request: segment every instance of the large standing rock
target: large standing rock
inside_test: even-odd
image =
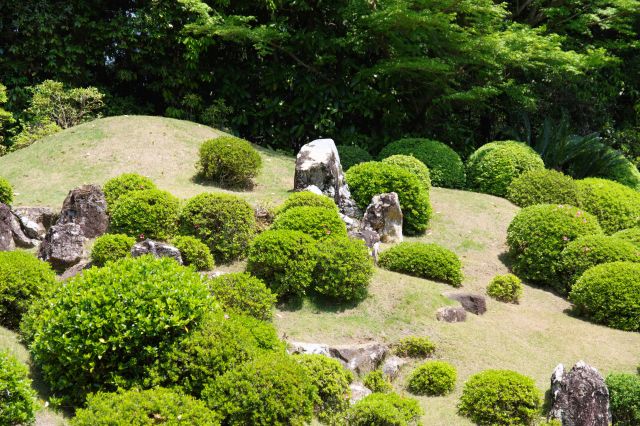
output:
[[[16,207],[14,213],[18,218],[26,235],[30,238],[42,240],[45,236],[48,229],[53,225],[54,219],[54,214],[52,209],[44,207]]]
[[[85,239],[80,225],[73,223],[67,223],[63,224],[57,224],[51,227],[48,231],[43,242],[40,247],[39,256],[42,259],[50,263],[57,271],[61,272],[76,264],[82,260],[84,253],[84,245]]]
[[[70,191],[64,202],[58,223],[59,224],[73,223],[79,225],[83,233],[86,238],[95,238],[105,233],[108,227],[109,221],[107,213],[107,204],[105,196],[101,188],[96,185],[84,185]]]
[[[374,196],[371,201],[364,214],[362,222],[362,228],[372,230],[378,233],[383,243],[397,243],[403,241],[402,228],[403,217],[397,193],[392,192]]]
[[[446,293],[445,296],[452,300],[460,302],[463,308],[468,312],[472,313],[476,315],[481,315],[485,313],[487,309],[486,306],[486,298],[481,295],[469,293]]]
[[[611,419],[608,389],[603,378],[597,370],[580,360],[569,372],[565,373],[563,364],[559,364],[554,370],[551,377],[551,408],[548,418],[560,420],[563,426],[609,426]]]
[[[131,250],[131,254],[133,257],[137,257],[150,254],[158,258],[163,257],[167,257],[172,258],[180,264],[183,264],[181,253],[178,248],[168,244],[147,239],[134,245]]]
[[[0,251],[7,251],[15,249],[15,245],[13,235],[13,224],[12,222],[14,218],[9,206],[8,206],[0,202]]]
[[[387,347],[378,343],[372,343],[360,345],[337,346],[329,348],[329,353],[332,357],[341,361],[345,367],[359,375],[363,375],[378,368],[386,356],[388,351]]]
[[[462,307],[442,307],[437,310],[436,315],[437,320],[451,323],[462,322],[466,321],[466,310]]]

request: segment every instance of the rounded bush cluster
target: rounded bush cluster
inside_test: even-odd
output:
[[[200,146],[198,168],[200,174],[205,179],[226,187],[247,187],[251,185],[251,180],[257,176],[262,166],[262,160],[259,154],[248,141],[230,136],[222,136],[206,141]]]
[[[255,238],[248,254],[247,271],[264,281],[267,285],[278,297],[303,295],[311,284],[313,280],[313,274],[316,264],[317,253],[316,242],[313,238],[299,231],[283,230],[266,231]]]
[[[435,244],[412,242],[403,242],[384,251],[380,254],[378,263],[380,267],[393,271],[415,276],[427,279],[431,279],[448,283],[458,288],[461,285],[463,277],[461,267],[461,261],[454,252]]]
[[[103,189],[109,210],[113,209],[113,208],[120,197],[131,192],[144,190],[157,189],[156,186],[152,180],[144,176],[133,173],[125,173],[111,179],[104,184]]]
[[[401,339],[392,346],[395,354],[401,357],[420,358],[425,358],[434,354],[435,350],[435,346],[428,337],[409,336]]]
[[[120,197],[111,211],[110,230],[115,233],[121,233],[141,239],[147,239],[167,240],[176,233],[179,213],[179,202],[177,198],[165,191],[150,189],[151,190],[132,191]]]
[[[171,244],[177,248],[181,254],[183,263],[186,267],[192,265],[197,271],[208,271],[214,268],[215,264],[213,257],[207,245],[195,237],[189,236],[178,236],[171,239]]]
[[[395,154],[412,155],[426,165],[430,172],[431,181],[434,186],[449,188],[464,188],[466,179],[465,174],[464,165],[458,154],[448,146],[441,142],[433,140],[417,138],[408,138],[393,142],[385,147],[380,153],[380,158],[385,158]]]
[[[373,393],[355,403],[350,409],[347,414],[346,419],[347,424],[351,426],[369,426],[373,425],[396,426],[416,426],[420,424],[420,417],[423,412],[419,404],[415,399],[401,396],[394,393]]]
[[[57,282],[56,277],[49,264],[36,258],[28,252],[18,251],[0,252],[0,325],[12,329],[17,329],[22,317],[28,310],[33,302],[39,299],[55,287]]]
[[[606,380],[606,384],[609,391],[611,412],[613,423],[617,426],[634,426],[640,424],[640,375],[620,373],[615,373],[607,376]]]
[[[633,189],[640,191],[640,172],[636,166],[632,162],[625,158],[622,162],[610,169],[608,174],[605,177],[620,183]]]
[[[630,228],[619,231],[612,235],[613,237],[624,240],[631,243],[640,248],[640,227],[633,227],[635,228]]]
[[[488,370],[474,375],[465,383],[458,408],[460,414],[467,417],[479,425],[530,425],[537,416],[540,405],[540,393],[532,379],[515,372],[507,370]]]
[[[363,379],[363,385],[370,390],[375,393],[389,393],[393,391],[393,387],[390,381],[385,378],[383,371],[378,369],[367,373]]]
[[[581,190],[581,207],[593,214],[597,217],[602,228],[607,234],[611,234],[621,230],[633,227],[640,225],[640,192],[634,190],[619,183],[604,179],[594,178],[587,178],[577,182]]]
[[[613,262],[595,266],[587,270],[578,280],[571,290],[569,300],[573,302],[578,313],[600,324],[627,331],[640,331],[640,279],[640,263],[626,262]]]
[[[597,219],[592,215],[575,207],[566,205],[545,205],[527,206],[517,214],[509,226],[507,233],[507,241],[510,253],[514,260],[513,267],[516,274],[527,279],[545,284],[552,285],[557,280],[560,254],[568,243],[583,235],[598,234],[602,233]]]
[[[337,211],[337,206],[331,198],[308,191],[301,191],[292,194],[289,197],[278,210],[276,214],[281,214],[294,207],[316,207],[325,208],[333,211]]]
[[[13,189],[10,183],[4,178],[0,177],[0,203],[8,205],[11,205],[13,198]]]
[[[374,159],[369,152],[357,146],[339,145],[336,146],[339,155],[341,164],[343,171],[347,171],[351,166],[364,162],[372,161]]]
[[[429,169],[422,161],[410,155],[404,155],[398,154],[387,157],[382,160],[383,163],[391,164],[399,166],[409,171],[416,176],[426,190],[429,191],[431,187],[431,181]]]
[[[180,217],[181,232],[185,235],[191,235],[203,241],[209,248],[216,261],[222,263],[230,262],[244,256],[256,231],[256,222],[253,209],[245,200],[233,195],[209,193],[202,193],[188,200],[182,210]]]
[[[136,242],[135,238],[122,234],[104,234],[96,239],[91,250],[91,260],[94,266],[103,266],[110,261],[115,261],[122,258],[129,257],[132,248]]]
[[[454,366],[444,361],[427,361],[414,370],[410,376],[408,382],[408,390],[417,395],[423,395],[438,396],[445,395],[453,391],[457,377],[457,373]]]
[[[0,424],[5,425],[26,425],[34,422],[37,409],[36,400],[36,394],[31,385],[31,381],[28,377],[28,371],[27,367],[21,364],[15,357],[4,351],[0,351]]]
[[[229,273],[213,278],[208,282],[211,292],[216,299],[221,302],[223,306],[258,319],[266,321],[272,319],[276,298],[263,281],[246,273]]]
[[[522,281],[516,276],[512,274],[505,274],[503,275],[497,275],[492,279],[487,288],[487,294],[491,297],[499,301],[510,303],[518,303],[523,291]]]
[[[341,218],[336,210],[328,209],[324,207],[320,207],[300,206],[291,208],[282,213],[277,215],[272,226],[272,230],[287,230],[300,231],[318,240],[324,239],[335,236],[342,236],[346,237],[347,231],[345,223]]]
[[[524,173],[512,180],[506,192],[506,198],[519,207],[525,207],[537,204],[557,204],[580,205],[580,190],[575,180],[556,170],[542,169],[535,169]]]
[[[469,187],[477,191],[503,197],[507,194],[507,189],[513,180],[527,171],[544,169],[544,163],[540,156],[529,146],[519,142],[511,141],[499,141],[485,144],[474,152],[467,161],[467,183]]]
[[[176,424],[188,426],[216,426],[220,425],[217,414],[207,408],[205,403],[197,400],[190,396],[180,394],[172,390],[163,388],[157,388],[149,390],[132,389],[124,391],[108,393],[102,392],[90,395],[87,399],[86,408],[79,409],[71,422],[71,426],[104,426],[123,425],[152,426],[160,423],[169,425]]]
[[[346,179],[354,199],[360,208],[364,210],[371,202],[373,196],[384,193],[397,192],[403,214],[403,232],[408,235],[413,235],[422,233],[427,229],[427,225],[432,213],[428,193],[415,175],[399,166],[377,162],[369,162],[353,166],[346,174]]]

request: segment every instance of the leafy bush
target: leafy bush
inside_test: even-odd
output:
[[[208,282],[211,292],[216,299],[221,302],[223,306],[264,321],[271,320],[276,301],[276,297],[267,287],[263,281],[246,273],[229,273],[213,278]]]
[[[133,173],[125,173],[110,179],[104,184],[103,189],[108,206],[111,211],[115,205],[115,204],[120,197],[133,191],[140,191],[144,190],[157,189],[156,186],[152,180],[144,176]]]
[[[457,377],[457,373],[454,366],[444,361],[427,361],[414,370],[410,376],[408,382],[408,390],[417,395],[423,395],[438,396],[445,395],[453,391]]]
[[[18,361],[15,357],[4,351],[0,351],[0,424],[9,426],[14,425],[25,425],[34,423],[35,417],[35,413],[38,408],[35,402],[36,395],[35,391],[31,388],[31,381],[28,377],[28,369]]]
[[[507,190],[506,196],[508,200],[521,207],[525,207],[537,204],[558,204],[579,205],[580,201],[580,190],[575,180],[555,170],[541,169],[536,169],[524,173],[512,180]]]
[[[480,192],[491,194],[503,197],[507,194],[507,189],[513,180],[528,171],[544,169],[544,163],[538,154],[529,146],[519,142],[511,141],[500,141],[486,144],[481,147],[472,154],[467,161],[467,183],[469,187]]]
[[[487,294],[496,300],[509,303],[518,303],[523,291],[522,281],[516,276],[512,274],[496,275],[489,284],[487,288]]]
[[[64,129],[68,128],[97,117],[99,111],[104,105],[103,99],[104,95],[96,87],[78,88],[66,88],[61,82],[50,80],[46,80],[32,88],[33,95],[28,112],[35,117],[35,121],[53,121],[59,126]]]
[[[373,393],[355,403],[350,409],[347,414],[346,419],[347,424],[351,426],[369,426],[373,425],[390,426],[399,426],[420,425],[419,419],[423,412],[418,402],[412,398],[403,397],[394,393]]]
[[[333,211],[337,211],[337,206],[331,198],[308,191],[301,191],[292,194],[277,211],[277,214],[281,214],[294,207],[316,207],[325,208]]]
[[[416,138],[408,138],[393,142],[385,147],[380,153],[380,158],[385,158],[395,154],[412,155],[426,165],[430,172],[431,181],[434,186],[450,188],[463,188],[465,185],[465,172],[463,163],[458,154],[452,149],[441,142],[433,140]]]
[[[13,189],[10,183],[4,178],[0,177],[0,203],[8,205],[11,205],[13,198]]]
[[[640,424],[640,376],[632,374],[618,373],[607,375],[606,382],[610,397],[610,404],[613,423],[617,426],[634,426]]]
[[[251,185],[251,180],[256,177],[262,166],[262,160],[259,154],[248,141],[230,136],[222,136],[205,141],[200,147],[198,169],[200,175],[205,179],[227,187],[246,187]]]
[[[331,210],[324,207],[299,206],[288,209],[283,213],[277,215],[271,229],[278,230],[286,229],[289,230],[300,231],[312,237],[317,240],[325,239],[331,236],[342,236],[346,237],[347,233],[346,225],[339,215],[337,210]]]
[[[456,254],[447,249],[435,244],[412,242],[403,242],[388,249],[382,252],[379,257],[379,266],[389,270],[415,276],[422,278],[436,280],[445,282],[457,287],[461,285],[463,277],[461,269],[461,262]]]
[[[393,345],[393,347],[395,354],[401,357],[422,358],[428,357],[434,354],[435,350],[435,346],[428,337],[409,336],[401,339]]]
[[[170,425],[201,426],[215,426],[220,425],[217,414],[207,408],[206,404],[190,396],[179,394],[173,390],[162,388],[147,390],[134,389],[110,393],[101,392],[96,394],[88,395],[86,407],[76,411],[76,415],[71,421],[72,426],[151,426],[161,423]]]
[[[399,166],[415,175],[427,191],[429,191],[431,187],[431,181],[429,169],[422,161],[410,155],[398,155],[400,154],[387,157],[382,160],[383,163],[391,164]]]
[[[30,253],[21,251],[0,252],[0,324],[11,329],[17,329],[21,319],[33,302],[41,297],[56,286],[56,276],[49,264],[38,259]]]
[[[142,239],[148,239],[166,240],[176,234],[179,210],[179,200],[168,192],[154,189],[134,191],[122,195],[111,211],[110,229],[115,233],[120,233]]]
[[[382,370],[374,370],[365,375],[363,382],[364,386],[370,390],[375,393],[389,393],[393,391],[393,387],[390,381],[385,378]]]
[[[181,253],[183,264],[186,266],[193,265],[197,271],[207,271],[213,269],[215,265],[213,257],[207,245],[206,245],[197,238],[190,236],[178,236],[171,239],[171,244],[177,248]]]
[[[234,195],[207,193],[202,193],[188,200],[183,208],[180,216],[181,230],[182,234],[194,236],[204,242],[209,248],[216,261],[223,263],[232,261],[245,256],[248,247],[256,231],[256,222],[253,209],[246,201]]]
[[[374,270],[373,261],[363,241],[346,237],[334,237],[318,243],[317,263],[313,275],[313,290],[322,295],[341,301],[347,301],[360,300],[366,297],[369,284],[373,276]]]
[[[612,235],[613,237],[624,240],[631,243],[640,248],[640,227],[635,227],[619,231]]]
[[[123,259],[100,268],[90,268],[58,288],[44,304],[36,306],[27,313],[30,333],[24,338],[31,342],[30,349],[35,364],[41,369],[43,378],[55,396],[60,397],[63,402],[80,403],[87,393],[130,386],[140,383],[147,375],[148,368],[168,351],[172,344],[198,323],[204,314],[211,309],[213,300],[200,275],[168,258],[157,259],[150,256]]]
[[[104,266],[107,262],[117,260],[122,258],[129,257],[132,248],[136,242],[135,238],[122,234],[104,234],[96,239],[91,250],[91,261],[96,266]]]
[[[309,236],[299,231],[283,230],[269,230],[256,237],[249,250],[247,266],[247,271],[264,281],[275,294],[279,297],[291,295],[303,295],[313,280],[313,274],[316,264],[317,253],[316,242]]]
[[[632,162],[625,158],[609,169],[608,173],[604,177],[622,184],[636,190],[640,190],[640,172],[636,166]]]
[[[560,254],[568,243],[583,235],[598,234],[603,233],[597,220],[594,216],[575,207],[566,205],[534,205],[522,209],[515,217],[509,226],[507,233],[507,241],[510,253],[514,260],[513,267],[515,273],[524,278],[551,286],[557,279]]]
[[[345,172],[351,167],[355,165],[360,163],[372,161],[374,159],[369,152],[364,149],[357,146],[341,145],[336,146],[339,155],[342,168]]]
[[[265,356],[246,363],[224,374],[204,389],[203,397],[209,408],[219,413],[223,418],[223,424],[232,425],[301,425],[311,421],[316,390],[306,372],[305,368],[287,356]]]
[[[540,405],[540,393],[532,379],[515,372],[507,370],[487,370],[470,377],[465,384],[458,407],[459,413],[469,418],[478,425],[527,425],[532,424],[538,413]]]
[[[29,146],[39,140],[56,133],[62,130],[62,128],[52,121],[47,120],[43,121],[36,121],[25,124],[20,132],[16,136],[12,138],[12,144],[9,151],[15,151]]]
[[[611,234],[621,230],[640,225],[640,192],[634,190],[619,183],[603,179],[595,178],[587,178],[577,182],[581,191],[581,198],[582,202],[581,207],[593,214],[597,217],[602,228],[607,234]]]
[[[640,264],[629,262],[613,262],[594,266],[583,273],[571,290],[569,300],[574,303],[577,312],[581,315],[591,319],[595,322],[626,331],[640,331],[640,282],[638,278],[640,274]]]

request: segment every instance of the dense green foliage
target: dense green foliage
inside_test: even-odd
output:
[[[342,168],[345,172],[352,166],[360,163],[372,161],[374,159],[369,152],[362,148],[357,146],[341,145],[337,145],[336,147],[339,155]]]
[[[401,339],[393,345],[393,350],[395,354],[401,357],[420,358],[425,358],[434,354],[435,350],[435,346],[428,337],[409,336]]]
[[[503,275],[498,275],[493,278],[487,287],[487,294],[493,298],[500,301],[510,303],[518,303],[523,291],[522,281],[516,276],[512,274],[505,274]]]
[[[104,184],[103,189],[108,206],[111,211],[115,205],[115,204],[120,197],[130,192],[152,189],[157,189],[152,180],[144,176],[134,173],[125,173],[110,179]]]
[[[0,203],[11,205],[13,198],[13,189],[10,183],[4,178],[0,177]]]
[[[446,282],[456,287],[460,286],[463,278],[461,261],[456,254],[449,250],[436,244],[412,242],[403,242],[388,249],[382,252],[379,257],[379,266],[386,269],[396,272],[404,273],[418,277]]]
[[[347,231],[345,223],[341,218],[336,209],[329,209],[325,207],[301,206],[290,208],[276,216],[272,226],[272,230],[290,230],[303,232],[317,240],[322,240],[331,237],[347,237]]]
[[[620,373],[613,373],[606,376],[606,384],[609,391],[611,412],[613,423],[617,426],[632,426],[640,423],[640,375]]]
[[[128,192],[120,197],[110,213],[110,230],[115,233],[122,233],[140,239],[149,239],[166,240],[173,236],[177,231],[179,208],[179,202],[177,198],[165,191],[154,189]]]
[[[184,265],[188,266],[192,265],[197,271],[207,271],[213,269],[215,263],[212,255],[207,245],[195,237],[189,236],[178,236],[171,239],[171,244],[180,250],[182,260]]]
[[[633,228],[625,229],[617,232],[612,236],[629,242],[640,248],[640,227],[635,227]]]
[[[335,211],[337,211],[337,207],[334,201],[327,196],[321,195],[308,191],[302,191],[291,194],[289,197],[277,210],[277,214],[281,214],[292,208],[305,206],[312,207],[320,207]]]
[[[348,425],[355,426],[368,426],[372,425],[391,426],[417,426],[422,412],[419,403],[414,399],[401,396],[395,393],[373,393],[354,404],[349,410],[346,419]]]
[[[596,216],[602,228],[607,234],[611,234],[621,230],[640,225],[640,192],[634,190],[619,183],[603,179],[595,178],[588,178],[577,182],[581,190],[581,207]]]
[[[208,281],[209,288],[214,297],[225,307],[256,318],[264,321],[271,320],[276,301],[276,297],[269,289],[262,280],[247,273],[229,273],[215,277]]]
[[[640,172],[634,163],[625,158],[624,160],[617,164],[605,175],[603,177],[613,180],[631,188],[636,190],[640,190]]]
[[[541,169],[536,169],[524,173],[512,180],[511,183],[507,189],[506,198],[518,206],[525,207],[536,204],[559,204],[580,205],[580,191],[577,184],[572,178],[561,173],[555,170]]]
[[[364,377],[363,380],[363,385],[370,390],[375,393],[388,393],[393,391],[393,386],[389,380],[385,376],[382,370],[379,369],[368,372]]]
[[[256,177],[262,166],[262,160],[259,154],[248,141],[229,136],[222,136],[206,141],[200,146],[198,167],[199,173],[203,179],[214,182],[225,187],[237,188],[250,187],[252,179]]]
[[[402,155],[398,154],[387,157],[382,160],[383,163],[392,164],[399,166],[413,173],[420,181],[427,191],[429,191],[431,187],[431,181],[429,169],[423,162],[410,155]]]
[[[130,256],[132,247],[134,246],[136,242],[135,238],[122,234],[104,234],[96,239],[91,249],[91,262],[96,266],[103,266],[109,261],[113,261]]]
[[[417,395],[421,395],[438,396],[445,395],[453,391],[457,377],[457,373],[454,366],[444,361],[427,361],[416,368],[409,377],[407,387],[409,391]]]
[[[36,400],[36,393],[31,387],[31,381],[28,377],[28,371],[27,367],[23,365],[12,355],[4,351],[0,351],[0,424],[9,426],[20,425],[28,425],[33,423],[35,419],[35,413],[37,409]]]

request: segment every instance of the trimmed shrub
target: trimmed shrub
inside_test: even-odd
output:
[[[523,291],[522,281],[516,276],[512,274],[496,275],[489,284],[487,288],[487,294],[491,297],[499,301],[509,303],[518,303]]]
[[[321,295],[344,302],[365,299],[369,284],[373,276],[374,270],[373,261],[364,242],[360,240],[347,237],[333,237],[318,243],[317,263],[313,275],[313,290]]]
[[[249,250],[247,266],[247,271],[264,281],[271,290],[279,297],[301,295],[305,294],[306,290],[311,284],[313,280],[313,274],[316,264],[317,253],[316,242],[309,236],[299,231],[283,230],[272,230],[264,232],[255,238]]]
[[[298,207],[293,207],[276,216],[272,226],[272,230],[287,230],[300,231],[312,237],[317,240],[325,239],[331,236],[347,236],[347,230],[344,222],[339,215],[337,211],[321,207],[300,206]]]
[[[248,141],[231,136],[221,136],[205,141],[201,146],[199,152],[198,173],[205,179],[227,187],[247,187],[251,185],[251,180],[257,176],[262,166],[262,160],[259,154]]]
[[[174,342],[188,332],[212,306],[213,301],[201,275],[176,263],[173,259],[143,256],[124,259],[108,264],[102,268],[92,268],[66,282],[47,298],[47,303],[35,306],[28,314],[31,334],[26,336],[35,365],[41,369],[43,378],[55,396],[63,402],[80,403],[88,393],[136,385],[146,378],[149,366],[167,353]]]
[[[553,285],[557,279],[560,262],[560,254],[568,243],[583,235],[602,234],[598,221],[594,216],[575,207],[566,205],[545,205],[528,206],[519,212],[512,221],[508,228],[507,239],[510,255],[514,258],[513,269],[517,275],[527,279],[548,285]]]
[[[267,287],[263,281],[246,273],[229,273],[210,279],[208,282],[211,292],[216,299],[221,302],[223,306],[255,318],[265,321],[271,320],[273,315],[273,311],[276,301],[276,297]]]
[[[455,387],[455,383],[457,379],[457,373],[454,366],[444,361],[427,361],[414,370],[409,378],[407,387],[409,391],[417,395],[441,396],[452,392]]]
[[[617,373],[606,376],[606,384],[609,391],[611,412],[612,416],[613,424],[617,426],[634,426],[640,424],[640,376],[632,374]]]
[[[544,163],[539,154],[529,146],[520,142],[510,141],[498,141],[483,145],[472,154],[467,161],[467,183],[469,187],[477,191],[503,197],[507,194],[507,189],[513,180],[527,171],[544,169]]]
[[[389,393],[393,391],[393,387],[390,381],[385,378],[382,370],[374,370],[366,374],[363,380],[363,385],[370,390],[375,393]]]
[[[464,188],[466,179],[465,174],[464,165],[458,154],[448,146],[441,142],[433,140],[417,138],[408,138],[393,142],[385,147],[380,153],[380,158],[385,158],[395,154],[412,155],[426,165],[430,172],[431,182],[433,186],[449,188]]]
[[[505,370],[487,370],[470,377],[465,384],[458,406],[459,413],[479,425],[531,425],[538,414],[540,406],[540,392],[536,387],[533,380],[516,372]]]
[[[288,356],[266,356],[246,363],[224,374],[205,388],[202,396],[209,408],[219,413],[223,419],[222,423],[228,425],[301,425],[311,421],[316,390],[303,367]]]
[[[537,204],[557,204],[580,205],[580,190],[575,180],[569,176],[567,176],[556,170],[542,169],[535,169],[523,173],[511,181],[506,193],[506,198],[517,206],[524,207]]]
[[[461,261],[454,252],[435,244],[412,242],[403,242],[392,247],[384,251],[380,254],[378,263],[380,267],[393,271],[415,276],[427,279],[431,279],[448,283],[458,288],[461,285],[463,277],[461,269]]]
[[[620,183],[633,189],[640,191],[640,173],[637,168],[632,162],[625,158],[624,161],[610,169],[608,175],[604,177]]]
[[[11,205],[13,198],[13,189],[10,183],[4,178],[0,177],[0,203],[8,205]]]
[[[122,234],[104,234],[96,239],[91,250],[91,261],[96,266],[103,266],[110,261],[115,261],[130,256],[132,247],[134,246],[136,242],[135,238]]]
[[[640,192],[634,190],[619,183],[604,179],[594,178],[588,178],[576,182],[581,190],[582,207],[597,217],[600,224],[605,233],[611,234],[621,230],[626,229],[640,225]]]
[[[411,426],[420,424],[420,417],[423,412],[419,404],[415,399],[401,396],[395,393],[373,393],[355,403],[349,410],[346,417],[346,423],[351,426],[369,426],[373,425],[388,426]]]
[[[12,355],[4,351],[0,351],[0,424],[9,426],[12,425],[23,425],[32,424],[35,419],[35,413],[38,408],[36,404],[36,393],[31,387],[31,381],[28,377],[28,371],[27,367],[23,365]]]
[[[640,331],[640,279],[640,263],[626,262],[613,262],[594,266],[583,273],[571,290],[569,300],[574,303],[577,313],[592,320],[597,323],[627,331]]]
[[[214,268],[215,264],[213,257],[207,245],[195,237],[189,236],[178,236],[171,239],[171,244],[180,250],[184,266],[188,266],[192,265],[197,271],[208,271]]]
[[[227,194],[203,193],[188,200],[182,210],[180,217],[181,230],[182,234],[194,236],[206,244],[217,262],[226,263],[244,257],[250,243],[256,232],[256,222],[253,209],[246,201],[239,197]]]
[[[301,192],[296,192],[289,196],[289,197],[277,211],[278,215],[283,213],[292,208],[299,207],[316,207],[325,208],[332,211],[338,211],[338,207],[332,199],[324,195],[320,195],[309,191],[299,191]]]
[[[624,240],[633,244],[640,249],[640,227],[631,228],[619,231],[612,235],[613,237]]]
[[[132,191],[121,196],[111,211],[110,228],[112,232],[124,234],[141,239],[149,239],[166,240],[173,236],[177,231],[179,200],[168,192],[154,189]]]
[[[103,189],[109,210],[113,209],[118,199],[122,196],[131,192],[136,191],[158,189],[152,180],[144,176],[134,173],[126,173],[110,179],[104,184]]]
[[[413,235],[422,233],[427,229],[427,225],[432,213],[428,193],[415,175],[399,166],[377,162],[369,162],[353,166],[346,174],[346,179],[354,199],[360,208],[364,211],[371,202],[373,196],[390,192],[397,192],[403,214],[403,232],[408,235]]]
[[[372,161],[374,159],[369,152],[362,148],[357,146],[338,145],[336,146],[339,155],[342,168],[345,172],[352,166],[360,163]]]
[[[395,354],[401,357],[420,358],[425,358],[433,355],[435,351],[435,346],[428,337],[409,336],[401,339],[392,346]]]
[[[151,426],[159,424],[194,426],[215,426],[220,425],[217,414],[207,408],[205,403],[197,400],[190,396],[179,394],[173,390],[162,388],[147,390],[134,389],[110,393],[102,392],[90,395],[87,399],[86,408],[77,410],[75,417],[71,421],[71,426]]]
[[[429,191],[431,187],[431,181],[429,169],[423,162],[410,155],[392,155],[382,160],[383,163],[391,164],[399,166],[415,175],[427,191]]]
[[[55,274],[48,263],[37,258],[28,252],[18,251],[0,252],[0,325],[12,329],[17,329],[23,316],[33,303],[55,287],[57,282]]]

